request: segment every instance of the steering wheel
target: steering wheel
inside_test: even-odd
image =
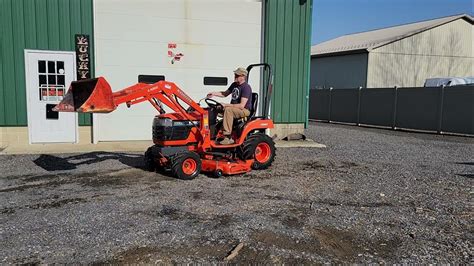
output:
[[[217,110],[223,110],[224,108],[224,106],[220,103],[216,101],[215,100],[210,98],[207,98],[203,101],[205,101],[207,105],[211,108],[213,108]]]

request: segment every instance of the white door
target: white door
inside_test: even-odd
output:
[[[25,64],[26,82],[27,98],[28,126],[30,143],[74,143],[78,142],[77,126],[77,113],[72,113],[57,112],[51,111],[53,107],[62,100],[70,84],[75,79],[75,52],[41,51],[25,50]]]

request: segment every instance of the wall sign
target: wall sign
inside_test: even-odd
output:
[[[168,57],[171,57],[171,64],[173,64],[177,61],[180,61],[181,59],[184,55],[183,53],[175,53],[174,49],[178,48],[176,43],[168,43]]]
[[[76,53],[77,75],[77,80],[89,79],[91,77],[90,72],[90,63],[89,48],[90,50],[89,41],[89,35],[79,34],[75,34]]]

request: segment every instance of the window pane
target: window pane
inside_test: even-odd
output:
[[[59,119],[59,112],[56,112],[52,110],[56,105],[54,104],[46,104],[46,119],[52,119],[56,120]]]
[[[64,74],[64,62],[62,61],[58,61],[56,62],[57,66],[57,71],[56,73],[60,74]]]
[[[54,75],[48,75],[48,84],[51,85],[56,85],[56,76]]]
[[[65,85],[65,76],[63,75],[58,75],[57,78],[57,84],[60,85]]]
[[[151,84],[155,83],[159,81],[165,80],[165,76],[163,75],[139,75],[138,78],[138,82],[140,83],[144,83]]]
[[[44,85],[48,84],[47,83],[46,79],[46,75],[39,75],[39,86]]]
[[[46,73],[46,61],[38,61],[38,72],[41,73]]]
[[[55,68],[55,62],[53,61],[48,61],[48,73],[56,73]]]
[[[228,84],[228,80],[227,77],[204,77],[204,85],[211,85],[222,86],[226,86]]]

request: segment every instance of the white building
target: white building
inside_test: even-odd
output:
[[[442,77],[465,77],[474,75],[474,37],[473,18],[468,15],[458,15],[436,19],[343,36],[312,46],[311,51],[311,88],[348,88],[365,87],[369,88],[398,86],[403,87],[417,87],[422,86],[427,78]]]

